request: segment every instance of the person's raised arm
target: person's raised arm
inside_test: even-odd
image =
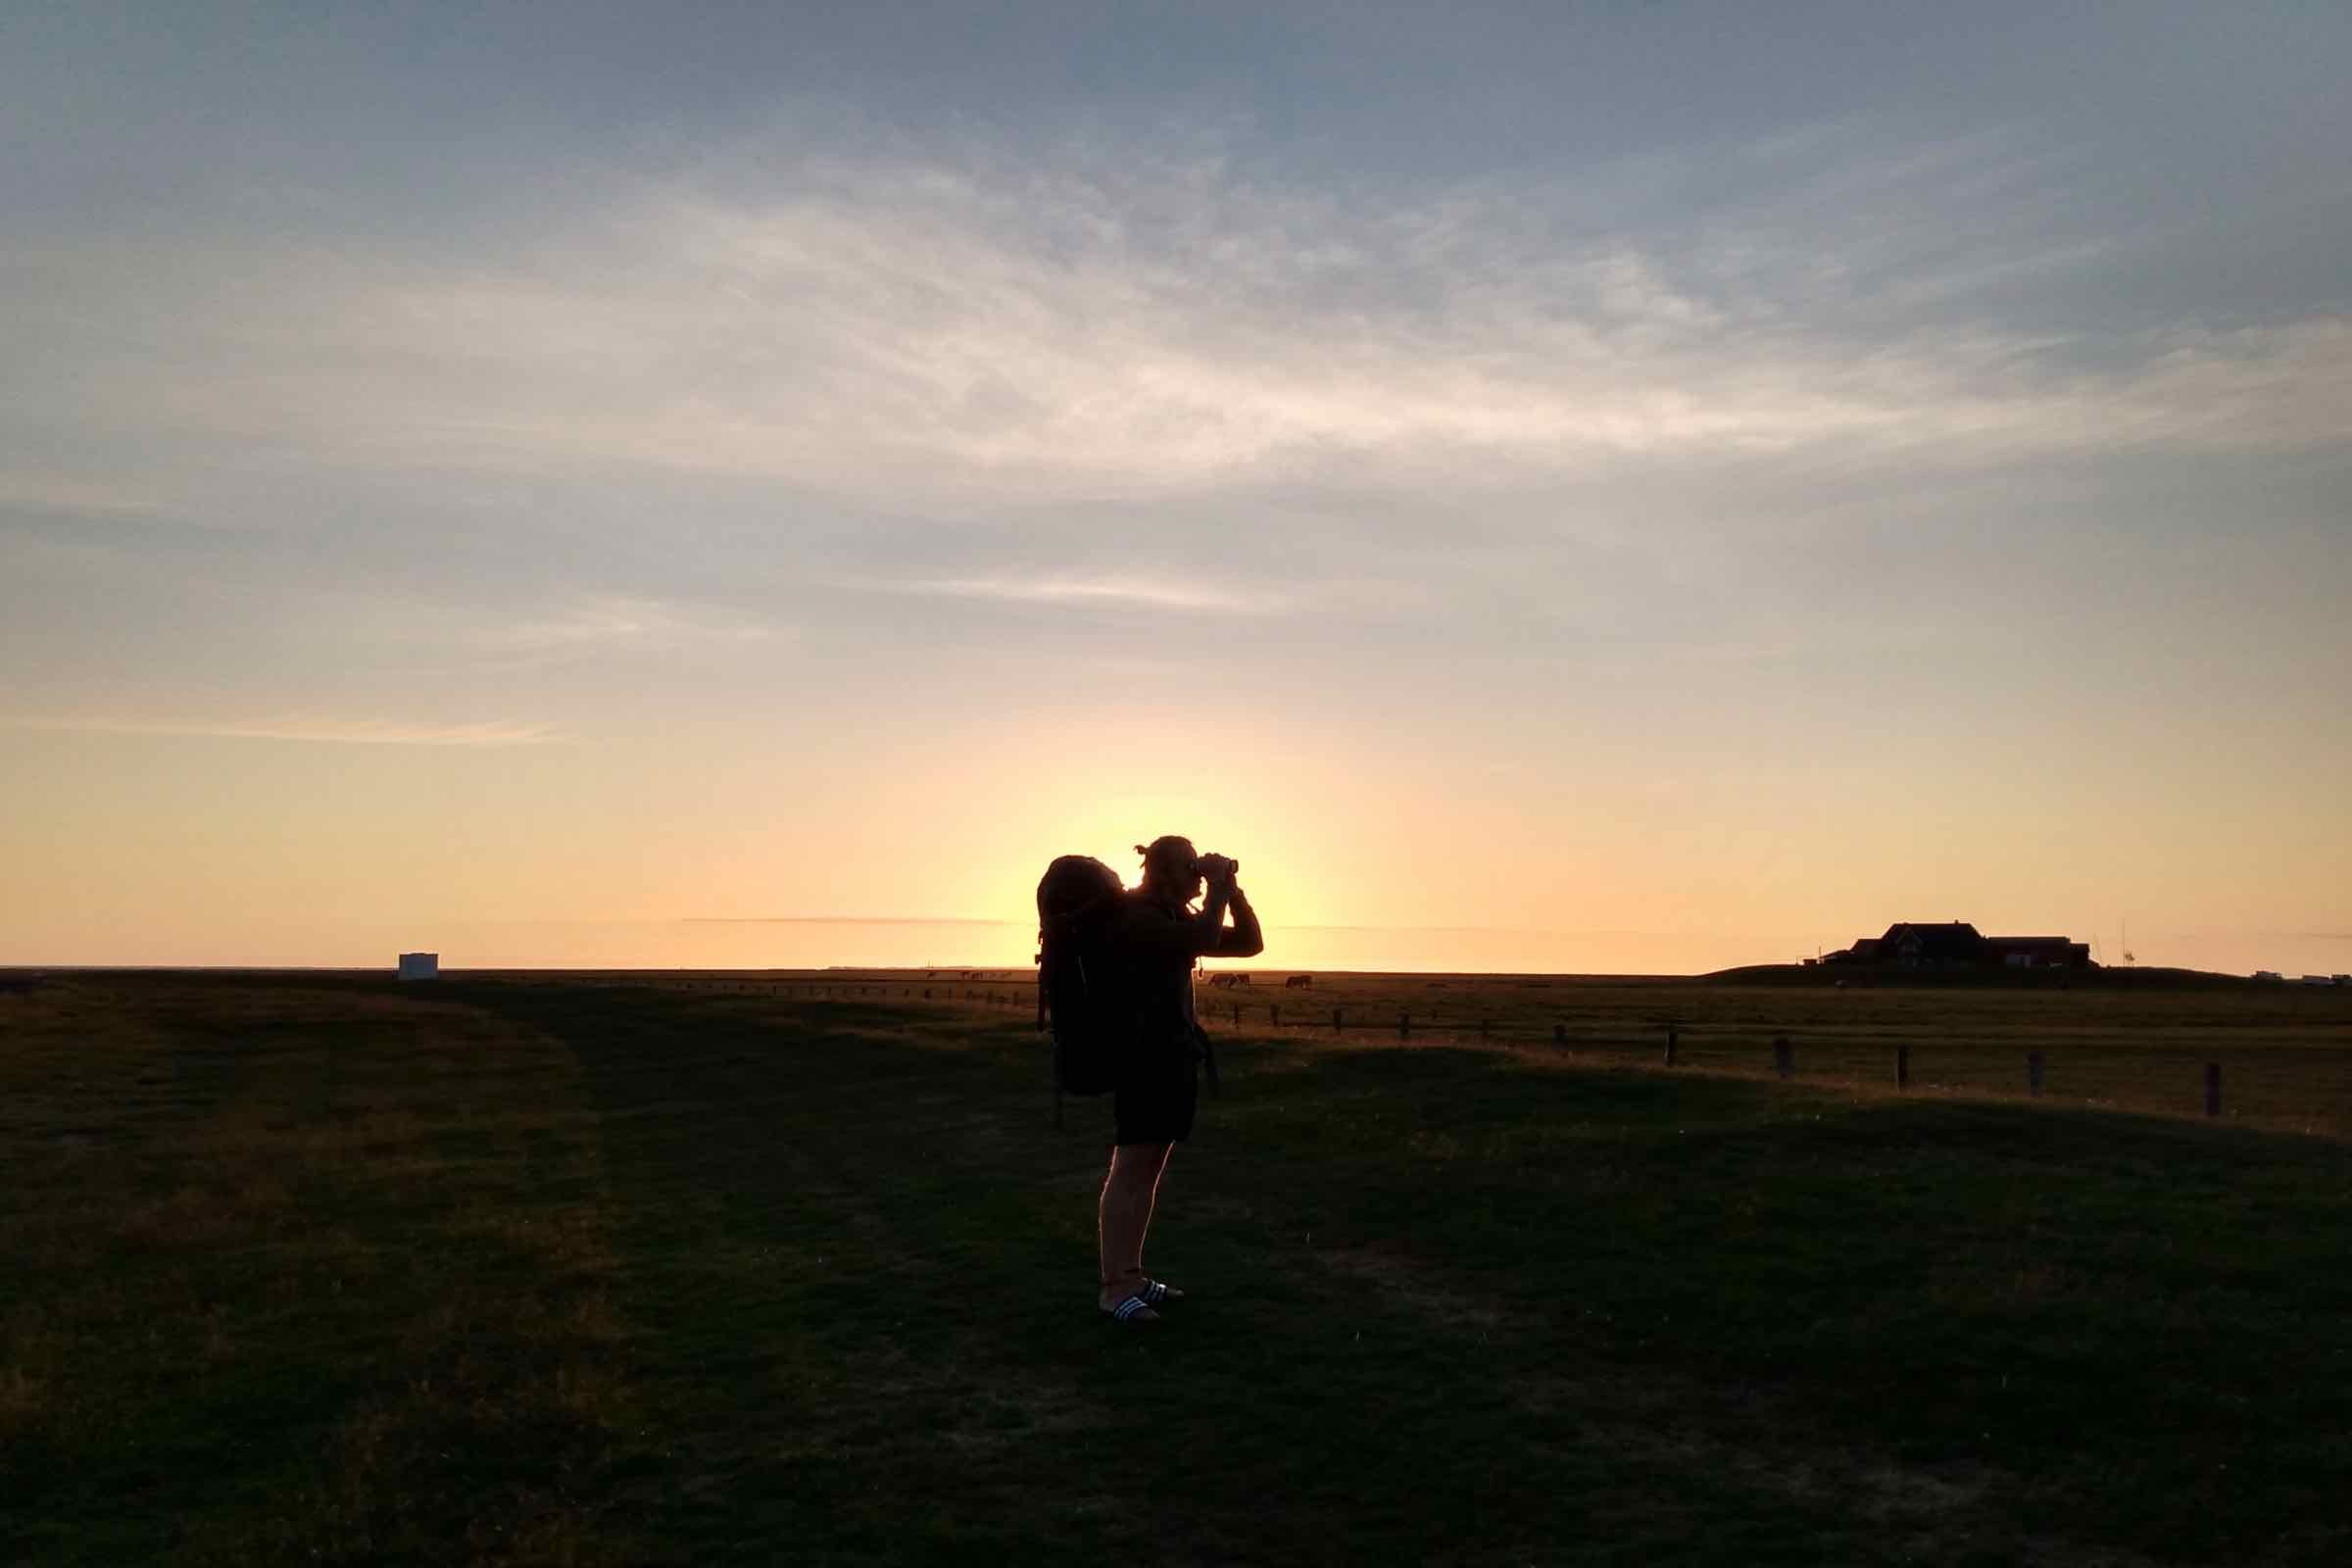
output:
[[[1229,902],[1239,893],[1229,872],[1221,876],[1213,875],[1206,878],[1206,894],[1201,910],[1187,923],[1198,946],[1194,951],[1203,955],[1218,953],[1224,932],[1224,920]]]
[[[1235,923],[1231,929],[1220,930],[1214,952],[1218,956],[1249,957],[1259,956],[1263,950],[1262,931],[1257,917],[1246,895],[1235,880],[1227,884]]]

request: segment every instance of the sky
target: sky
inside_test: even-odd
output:
[[[0,4],[0,964],[375,964],[425,948],[453,966],[1028,962],[1036,877],[1055,854],[1095,854],[1132,877],[1135,844],[1168,831],[1240,858],[1277,966],[1681,973],[1804,956],[1908,918],[2097,941],[2103,958],[2234,970],[2352,970],[2352,11],[2337,5],[1626,5],[42,6]]]

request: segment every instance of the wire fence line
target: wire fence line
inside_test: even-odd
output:
[[[1283,1001],[1233,1001],[1231,990],[1202,988],[1198,1002],[1201,1021],[1222,1034],[1365,1045],[1476,1046],[1700,1075],[1806,1082],[1841,1089],[2033,1101],[2249,1121],[2334,1136],[2352,1135],[2352,1052],[2326,1045],[2193,1052],[2180,1046],[2069,1035],[2032,1046],[2020,1038],[1854,1027],[1804,1033],[1773,1025],[1663,1023],[1642,1031],[1615,1021],[1560,1019],[1544,1023],[1473,1011],[1426,1011],[1363,1000],[1308,1001],[1294,990]],[[811,1002],[975,1007],[985,1012],[1034,1014],[1039,995],[1036,979],[945,970],[924,980],[841,977],[737,977],[694,974],[599,977],[604,983]]]

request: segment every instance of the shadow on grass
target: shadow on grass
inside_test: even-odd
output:
[[[787,1540],[803,1560],[1102,1557],[1142,1536],[1178,1560],[2040,1560],[2333,1561],[2346,1546],[2347,1156],[2333,1146],[2112,1116],[1841,1100],[1775,1086],[1560,1070],[1468,1051],[1341,1051],[1228,1043],[1228,1092],[1171,1168],[1152,1263],[1197,1293],[1155,1332],[1120,1333],[1092,1311],[1092,1199],[1103,1139],[1053,1132],[1035,1035],[1013,1021],[735,999],[482,990],[468,998],[568,1044],[599,1109],[632,1345],[678,1438],[678,1471],[646,1496],[655,1538],[692,1544],[694,1560],[764,1557]]]

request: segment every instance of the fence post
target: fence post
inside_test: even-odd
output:
[[[1565,1027],[1563,1023],[1555,1022],[1552,1032],[1552,1043],[1557,1049],[1565,1050],[1567,1045]]]
[[[1410,1016],[1408,1012],[1400,1012],[1398,1021],[1397,1030],[1399,1038],[1408,1038],[1410,1033]]]
[[[2044,1056],[2040,1051],[2029,1053],[2027,1060],[2030,1098],[2040,1098],[2043,1088],[2043,1078]]]
[[[1676,1065],[1677,1058],[1678,1033],[1676,1026],[1669,1024],[1665,1028],[1664,1064],[1670,1067]]]
[[[2222,1068],[2220,1062],[2208,1062],[2205,1066],[2204,1076],[2205,1084],[2205,1114],[2209,1117],[2220,1117],[2222,1102]]]
[[[1270,1027],[1280,1028],[1280,1004],[1269,1004]]]
[[[1481,1018],[1478,1025],[1478,1037],[1483,1041],[1488,1040],[1490,1033],[1490,1019]]]
[[[1336,1035],[1343,1029],[1343,1009],[1339,1006],[1335,1005],[1332,1011],[1332,1021],[1331,1026]]]
[[[1774,1038],[1773,1049],[1775,1068],[1778,1076],[1784,1079],[1790,1077],[1793,1070],[1793,1054],[1789,1043],[1785,1036]]]
[[[1235,1028],[1239,1026],[1241,1019],[1241,1008],[1239,1003],[1233,1003],[1231,1009],[1231,1020]]]
[[[1895,1084],[1898,1090],[1907,1088],[1909,1081],[1909,1048],[1907,1044],[1899,1044],[1896,1049],[1895,1059]]]

